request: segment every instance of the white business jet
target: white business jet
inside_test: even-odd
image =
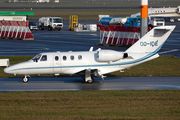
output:
[[[176,26],[162,26],[160,27],[155,27],[129,48],[126,51],[122,52],[111,50],[103,50],[99,49],[95,51],[93,51],[93,47],[91,47],[89,51],[73,52],[57,52],[45,53],[41,53],[37,55],[29,61],[13,65],[4,69],[4,72],[9,74],[20,75],[25,75],[24,79],[23,77],[23,82],[27,83],[28,82],[28,78],[30,75],[51,74],[59,75],[60,74],[70,74],[77,75],[83,78],[85,82],[89,83],[93,83],[94,80],[93,77],[100,77],[101,79],[105,79],[103,75],[108,73],[120,70],[120,71],[156,58],[159,57],[158,52],[175,27]]]

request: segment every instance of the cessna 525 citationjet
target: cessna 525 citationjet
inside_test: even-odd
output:
[[[83,78],[85,82],[89,83],[93,83],[94,80],[93,77],[100,77],[101,79],[105,79],[103,75],[108,73],[129,68],[134,66],[159,57],[158,52],[161,48],[166,40],[174,29],[176,27],[174,26],[163,26],[159,27],[155,27],[129,48],[125,51],[121,52],[112,50],[103,50],[99,49],[95,51],[94,52],[92,46],[89,51],[71,52],[59,52],[41,53],[37,55],[29,61],[13,65],[4,69],[4,72],[9,74],[20,75],[25,75],[24,79],[23,77],[23,82],[28,82],[28,78],[30,75],[53,74],[57,75],[62,74],[70,74],[77,75]]]

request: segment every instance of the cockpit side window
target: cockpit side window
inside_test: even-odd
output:
[[[32,60],[35,62],[36,62],[40,59],[41,55],[42,54],[39,54],[35,56]]]
[[[47,61],[47,55],[44,55],[42,56],[40,61]]]

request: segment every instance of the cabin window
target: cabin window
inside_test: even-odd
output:
[[[73,60],[74,60],[74,56],[70,56],[70,59]]]
[[[59,59],[59,57],[57,56],[55,56],[55,61],[58,61]]]
[[[63,56],[63,57],[64,62],[67,58],[66,56]]]
[[[47,61],[47,55],[44,55],[42,56],[40,61]]]
[[[82,60],[82,56],[80,54],[78,57],[79,60]]]

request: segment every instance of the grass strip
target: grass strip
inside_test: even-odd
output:
[[[10,92],[0,93],[0,118],[8,120],[12,119],[15,120],[42,120],[49,119],[53,120],[57,119],[70,120],[76,119],[80,120],[109,119],[121,119],[136,120],[134,119],[141,120],[151,119],[166,120],[180,120],[180,90],[141,90],[133,91],[135,90],[127,91],[116,91],[106,90],[104,91],[67,91],[45,92]]]
[[[107,74],[106,76],[121,77],[126,77],[130,76],[132,77],[149,76],[169,76],[180,76],[180,58],[178,58],[174,56],[160,56],[159,58],[155,59],[139,65],[133,67],[129,69],[125,69],[125,72],[119,72],[119,71]],[[9,58],[10,62],[10,66],[11,65],[22,62],[30,60],[34,56],[5,56],[1,56],[0,59],[7,58]],[[14,75],[5,74],[4,72],[4,68],[6,67],[2,67],[1,69],[0,67],[0,78],[9,77],[14,77]],[[52,75],[41,75],[44,76],[54,76]],[[60,77],[62,76],[61,74]],[[19,77],[21,76],[16,76]]]

